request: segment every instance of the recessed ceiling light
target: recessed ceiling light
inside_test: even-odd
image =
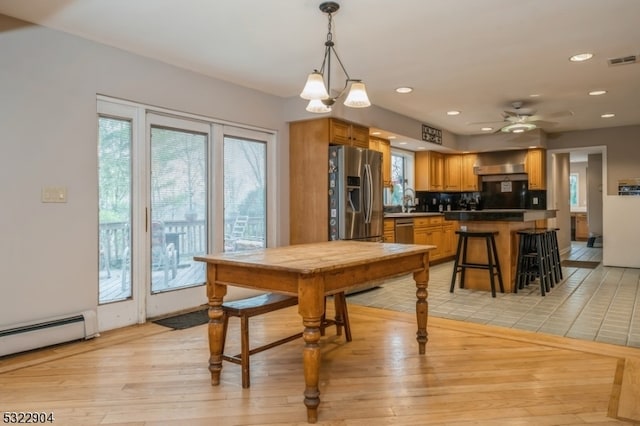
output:
[[[413,90],[413,88],[404,86],[405,87],[399,87],[395,89],[396,92],[402,94],[411,93]]]
[[[407,142],[400,142],[397,144],[402,145],[407,145]]]
[[[381,132],[377,131],[375,131],[371,133],[371,135],[375,135],[376,136],[381,134]]]
[[[416,149],[420,150],[425,150],[426,148],[421,146]]]
[[[494,129],[491,127],[484,127],[480,129],[483,131],[490,131]]]
[[[452,110],[447,112],[447,115],[454,116],[458,115],[462,112],[456,110]]]
[[[615,117],[615,114],[613,113],[606,113],[601,115],[602,118],[610,118]]]
[[[573,62],[580,62],[588,60],[592,58],[594,54],[590,53],[579,53],[581,54],[577,54],[570,57],[569,60]]]
[[[593,96],[597,96],[602,95],[607,93],[607,91],[605,90],[594,90],[589,92],[589,95]]]
[[[539,97],[542,95],[538,94],[530,94],[529,97],[535,97],[533,98],[537,97]]]
[[[392,140],[390,139],[396,139],[396,136],[393,135],[389,135],[391,136],[388,136],[388,139]]]

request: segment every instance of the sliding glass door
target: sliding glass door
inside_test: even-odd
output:
[[[209,228],[208,214],[210,207],[208,202],[210,151],[211,139],[210,134],[211,124],[150,113],[147,117],[149,149],[147,231],[147,271],[149,289],[146,308],[148,318],[206,303],[205,291],[202,287],[206,280],[204,263],[193,261],[194,256],[208,253]]]
[[[147,319],[199,306],[207,302],[205,289],[206,273],[205,264],[193,261],[193,257],[212,252],[250,250],[275,245],[275,158],[273,134],[220,124],[197,118],[152,112],[141,106],[115,102],[98,101],[98,236],[99,327],[104,330],[143,322]]]
[[[242,251],[266,247],[267,235],[266,229],[267,207],[267,196],[266,161],[267,145],[265,141],[225,135],[224,140],[224,185],[224,251]]]

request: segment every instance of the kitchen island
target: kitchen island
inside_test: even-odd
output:
[[[524,229],[531,229],[536,227],[536,222],[556,217],[556,210],[495,209],[497,210],[458,211],[444,212],[444,220],[459,221],[460,230],[477,231],[498,231],[499,234],[495,238],[504,285],[505,292],[513,292],[518,251],[518,237],[517,232]],[[465,288],[490,291],[490,282],[488,272],[480,270],[467,270],[465,280]],[[468,247],[468,262],[486,263],[487,258],[485,241],[470,239]]]

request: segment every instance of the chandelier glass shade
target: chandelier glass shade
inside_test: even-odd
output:
[[[306,83],[299,97],[310,101],[306,108],[307,111],[317,113],[326,113],[332,111],[331,106],[349,89],[344,105],[348,107],[358,108],[369,107],[371,104],[367,95],[365,85],[361,80],[350,78],[335,49],[333,40],[332,27],[332,14],[339,9],[338,3],[332,2],[325,2],[320,5],[320,10],[328,15],[329,27],[327,38],[325,42],[325,52],[321,68],[310,73]],[[332,57],[334,57],[346,77],[345,84],[336,97],[331,97],[331,65]]]

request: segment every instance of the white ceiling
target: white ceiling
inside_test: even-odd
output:
[[[337,50],[350,76],[365,81],[372,104],[458,134],[479,134],[481,126],[468,123],[495,121],[494,127],[500,127],[501,114],[514,101],[521,101],[544,117],[567,109],[574,114],[541,127],[548,133],[572,130],[640,124],[640,64],[608,66],[608,58],[640,54],[640,0],[342,0],[340,9],[334,16],[334,39]],[[29,21],[282,97],[297,97],[309,72],[320,67],[327,30],[327,17],[319,9],[319,0],[230,0],[0,0],[0,13]],[[571,55],[588,51],[595,55],[592,60],[576,64],[567,60]],[[394,92],[397,86],[412,86],[415,92],[403,96]],[[588,96],[588,92],[599,88],[609,92],[602,96]],[[447,110],[461,110],[459,117],[446,116]],[[603,119],[601,113],[616,113],[615,118]],[[300,98],[301,110],[307,103]]]

